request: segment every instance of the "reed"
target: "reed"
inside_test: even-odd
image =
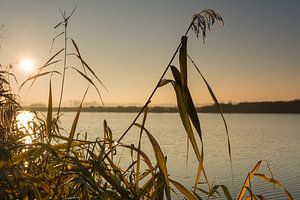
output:
[[[0,71],[0,162],[0,199],[155,199],[171,199],[174,190],[181,192],[186,199],[198,199],[219,197],[229,199],[233,198],[225,185],[215,185],[210,182],[205,172],[204,154],[205,152],[200,120],[197,114],[188,84],[188,60],[195,67],[208,90],[213,100],[218,107],[223,120],[228,141],[228,157],[232,160],[229,133],[221,107],[211,87],[191,57],[187,55],[188,43],[188,33],[193,30],[197,37],[201,36],[204,42],[208,30],[217,22],[223,24],[223,20],[220,14],[210,9],[202,11],[194,15],[192,20],[152,92],[141,109],[120,138],[114,139],[113,134],[107,122],[103,121],[103,131],[102,136],[93,141],[89,140],[86,134],[82,140],[78,138],[77,126],[84,100],[90,86],[95,88],[102,103],[102,97],[99,90],[99,86],[105,87],[100,79],[81,55],[79,46],[68,34],[68,26],[75,9],[69,15],[61,11],[62,19],[55,27],[59,32],[53,39],[53,44],[58,37],[63,37],[63,47],[52,55],[37,71],[21,84],[20,89],[26,84],[31,82],[31,87],[37,79],[49,75],[49,83],[48,108],[46,116],[36,115],[27,128],[17,126],[17,112],[22,109],[18,102],[16,95],[12,94],[10,86],[10,78],[14,76],[10,67]],[[187,188],[182,184],[172,178],[172,174],[168,174],[168,167],[166,157],[156,139],[146,127],[148,105],[158,89],[167,85],[171,85],[175,93],[180,117],[188,139],[198,160],[198,167],[193,188]],[[61,110],[61,104],[63,97],[67,70],[73,70],[89,83],[73,121],[71,128],[67,135],[63,133],[63,126],[60,122]],[[264,161],[259,161],[252,171],[248,175],[237,199],[265,199],[261,194],[256,194],[251,188],[251,180],[255,177],[260,178],[275,185],[284,191],[289,199],[293,199],[290,194],[273,176],[269,177],[257,172]],[[61,74],[61,84],[58,108],[57,112],[53,113],[52,76]],[[133,145],[122,143],[123,139],[134,128],[139,128],[138,144]],[[121,166],[116,160],[116,151],[126,151],[132,162],[127,166]],[[155,160],[151,160],[141,145],[142,135],[146,135],[153,150]],[[70,59],[77,59],[81,63],[81,67],[66,67]],[[173,79],[166,79],[165,76],[168,71],[172,72]],[[179,68],[172,63],[178,54]],[[24,143],[25,137],[30,137],[32,142]],[[207,186],[199,185],[201,177]],[[137,120],[142,117],[142,124],[137,123]],[[69,50],[69,46],[73,46],[74,52]],[[53,69],[54,64],[61,67]],[[198,138],[201,143],[196,143]]]

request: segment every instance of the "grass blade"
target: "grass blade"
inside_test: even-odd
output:
[[[232,198],[228,189],[225,185],[220,185],[227,200],[232,200]]]
[[[75,117],[73,121],[69,136],[67,144],[66,152],[69,152],[71,147],[71,146],[75,133],[79,118],[81,111],[82,106],[86,95],[88,90],[88,87],[85,92],[80,105],[78,109]]]
[[[222,110],[221,106],[218,101],[217,98],[214,93],[212,89],[207,81],[199,69],[196,65],[195,63],[189,55],[187,55],[189,59],[192,63],[193,65],[196,69],[202,78],[212,98],[214,102],[218,107],[220,113],[225,127],[227,136],[228,148],[230,159],[231,160],[232,160],[231,149],[229,133],[227,124],[224,116]]]
[[[42,200],[41,196],[38,190],[37,185],[38,184],[34,183],[32,185],[34,193],[36,200]]]
[[[90,66],[81,58],[79,58],[83,64],[92,74],[98,81],[107,92],[108,90],[103,83],[91,68],[92,67],[88,67]]]
[[[181,46],[179,52],[179,61],[180,67],[181,77],[182,87],[187,86],[187,36],[182,36],[181,41]]]
[[[195,196],[187,189],[181,184],[180,183],[175,181],[171,179],[170,178],[170,182],[184,195],[185,195],[186,198],[190,200],[197,200]]]
[[[246,180],[245,180],[240,192],[238,196],[237,200],[242,200],[245,194],[245,193],[250,186],[251,180],[254,174],[257,172],[261,165],[263,161],[261,160],[257,162],[257,163],[248,175],[247,174]]]
[[[56,53],[50,58],[49,58],[43,66],[45,66],[49,65],[50,62],[63,51],[66,49],[63,48]]]
[[[171,199],[170,190],[170,186],[168,174],[166,164],[166,160],[164,155],[157,141],[156,140],[149,131],[145,128],[144,129],[152,145],[153,149],[158,165],[163,177],[163,181],[165,186],[165,190],[167,199]],[[142,128],[142,125],[138,124],[134,124],[137,126],[141,128]]]
[[[292,196],[284,186],[278,181],[272,178],[266,176],[266,175],[258,173],[257,173],[253,174],[253,175],[261,179],[273,184],[277,187],[283,190],[284,190],[284,191],[286,194],[289,200],[293,200],[293,197]]]
[[[50,74],[56,73],[61,75],[61,73],[57,71],[47,71],[49,72],[45,72],[37,74],[26,79],[21,85],[19,89],[19,92],[23,86],[29,81],[34,79],[34,80],[40,77]]]
[[[52,107],[53,109],[52,102],[52,93],[51,80],[50,78],[49,85],[49,90],[48,105],[47,115],[46,124],[46,134],[50,140],[51,135],[52,119]]]
[[[90,83],[93,85],[96,90],[101,101],[102,105],[104,105],[104,103],[99,90],[92,80],[86,75],[79,70],[73,67],[71,68],[74,69],[76,71]]]
[[[176,95],[178,108],[179,112],[182,122],[193,148],[197,158],[198,158],[199,163],[202,159],[202,157],[199,151],[198,147],[192,128],[189,117],[188,113],[187,106],[184,100],[184,95],[183,90],[181,84],[180,77],[181,77],[180,73],[175,66],[171,66],[171,68],[175,81],[172,82]]]
[[[141,145],[142,135],[145,125],[145,124],[147,117],[148,110],[148,106],[146,106],[144,110],[144,115],[141,127],[139,139],[138,146],[137,162],[136,173],[136,186],[137,190],[139,188],[139,184],[140,162],[140,155]]]
[[[172,82],[172,80],[166,79],[162,79],[158,85],[158,87],[162,87],[167,84],[171,82]]]

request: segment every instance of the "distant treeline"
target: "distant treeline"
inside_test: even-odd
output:
[[[222,103],[220,104],[222,109],[223,113],[300,113],[300,100],[294,100],[292,101],[286,101],[264,102],[244,102],[236,104],[228,103],[226,104]],[[89,107],[83,107],[81,112],[106,112],[135,113],[140,111],[141,107],[135,106],[126,106],[104,107],[97,107],[91,106]],[[155,113],[175,113],[179,110],[175,107],[153,106],[155,107],[149,107],[148,111]],[[214,104],[214,105],[205,106],[196,108],[198,112],[205,113],[215,113],[219,112],[218,106]],[[60,110],[63,112],[76,112],[78,108],[76,107],[64,107]],[[42,111],[47,111],[47,107],[30,107],[29,110]],[[58,110],[55,107],[54,110]]]
[[[81,112],[111,112],[130,113],[135,113],[140,111],[141,107],[135,106],[112,106],[106,107],[94,106],[91,106],[87,107],[82,107]],[[174,113],[178,112],[178,111],[177,107],[167,107],[159,106],[155,106],[153,107],[149,107],[148,111],[150,112],[161,113]],[[76,112],[78,109],[78,107],[62,107],[61,110],[63,112]],[[46,112],[48,108],[44,107],[29,107],[30,110]],[[57,108],[53,108],[54,111],[57,111]]]
[[[286,101],[264,102],[244,102],[236,104],[226,103],[228,104],[220,104],[223,112],[226,113],[300,113],[300,100],[295,100],[291,101]],[[201,112],[208,113],[213,113],[218,112],[218,108],[217,105],[209,105],[211,106],[206,106],[199,108],[200,113]]]

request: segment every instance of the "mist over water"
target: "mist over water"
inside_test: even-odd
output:
[[[290,192],[296,200],[300,196],[300,162],[299,158],[300,146],[300,114],[225,114],[228,124],[231,142],[234,175],[234,184],[232,183],[230,165],[228,153],[226,133],[220,115],[216,114],[199,114],[203,134],[205,157],[204,165],[210,181],[216,184],[225,184],[230,190],[235,198],[248,173],[259,160],[268,160],[275,179],[281,182]],[[186,161],[187,149],[187,138],[178,113],[149,113],[145,126],[158,141],[165,155],[167,155],[167,161],[170,177],[179,181],[190,189],[194,184],[197,168],[197,160],[190,144],[189,148],[188,161]],[[87,131],[89,140],[103,137],[103,120],[106,119],[113,133],[113,138],[117,140],[122,134],[135,116],[135,113],[87,113],[81,113],[77,130],[83,134]],[[256,192],[264,195],[268,198],[285,199],[285,195],[283,191],[277,188],[273,191],[273,186],[254,178],[253,185]],[[121,142],[138,145],[139,128],[133,128]],[[75,113],[71,112],[66,112],[61,118],[66,130],[70,129]],[[149,154],[153,161],[155,160],[152,151],[152,147],[146,135],[142,141],[142,149]],[[128,158],[129,152],[121,149],[117,151],[121,163],[127,164],[131,161]],[[265,165],[259,172],[264,173],[269,176],[268,170]]]

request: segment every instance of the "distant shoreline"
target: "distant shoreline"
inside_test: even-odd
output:
[[[300,100],[294,100],[292,101],[282,101],[266,102],[243,102],[235,104],[229,103],[225,104],[221,103],[222,112],[225,113],[285,113],[296,113],[294,114],[300,113]],[[93,106],[88,107],[83,107],[81,111],[84,112],[106,112],[129,113],[135,113],[140,111],[141,107],[137,106],[111,106],[107,107]],[[154,107],[149,107],[148,111],[152,113],[177,113],[178,111],[177,107],[152,106]],[[204,106],[196,108],[197,112],[202,113],[220,113],[217,105],[213,104],[213,105]],[[45,112],[47,111],[47,107],[27,107],[28,110]],[[79,109],[76,107],[62,107],[61,110],[63,112],[75,112]],[[53,108],[53,111],[57,111],[57,108]]]

